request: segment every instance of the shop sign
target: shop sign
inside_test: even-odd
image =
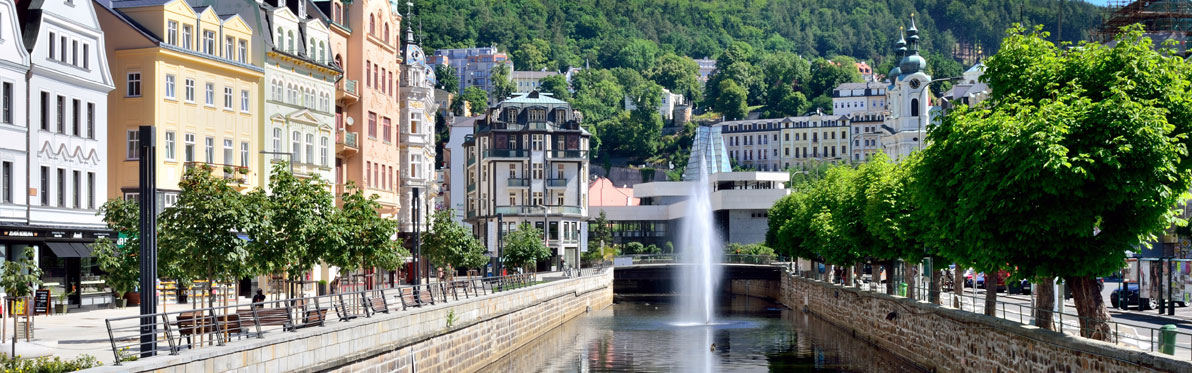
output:
[[[3,231],[3,236],[20,237],[36,237],[38,233],[30,231]]]

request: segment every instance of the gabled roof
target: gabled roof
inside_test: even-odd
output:
[[[619,188],[612,184],[610,179],[601,177],[591,183],[589,187],[589,207],[598,206],[602,207],[617,206],[635,206],[640,204],[640,199],[633,197],[633,188]]]

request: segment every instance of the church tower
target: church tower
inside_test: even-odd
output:
[[[888,90],[888,102],[891,113],[883,126],[887,133],[882,142],[883,149],[892,160],[899,161],[914,151],[921,149],[929,121],[930,101],[928,86],[932,78],[925,73],[926,61],[919,53],[920,45],[920,37],[912,13],[909,27],[904,36],[895,45],[897,54],[901,59],[895,68],[891,70],[889,77],[891,84]]]

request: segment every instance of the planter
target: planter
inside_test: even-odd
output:
[[[318,283],[317,286],[318,294],[319,296],[323,296],[327,294],[328,292],[328,284],[324,283]]]
[[[124,298],[127,302],[127,306],[139,306],[140,300],[139,292],[129,292],[125,294]]]
[[[127,299],[123,298],[119,298],[115,299],[115,306],[118,308],[125,308],[127,305]]]
[[[66,314],[68,311],[68,305],[64,304],[58,304],[54,306],[55,315],[56,314]]]

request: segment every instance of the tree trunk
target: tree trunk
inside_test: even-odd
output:
[[[886,285],[886,294],[891,295],[895,295],[896,291],[893,274],[894,272],[894,261],[891,260],[883,262],[882,268],[883,266],[883,275]]]
[[[944,275],[943,270],[933,270],[931,273],[931,281],[929,287],[929,300],[932,304],[941,305],[941,282]]]
[[[1071,290],[1080,321],[1081,336],[1104,341],[1112,341],[1113,337],[1109,323],[1110,317],[1101,294],[1100,288],[1096,278],[1084,276],[1082,277],[1065,277],[1065,282]]]
[[[863,281],[862,279],[864,274],[863,267],[863,263],[858,263],[853,266],[853,275],[854,273],[853,285],[859,288],[862,286]]]
[[[1048,330],[1054,330],[1053,319],[1053,310],[1055,306],[1055,289],[1054,278],[1040,278],[1034,286],[1034,292],[1036,299],[1035,306],[1034,323],[1037,327]]]
[[[990,273],[986,273],[984,281],[985,281],[985,304],[984,315],[996,316],[997,287],[999,271],[995,270]]]
[[[963,303],[965,286],[964,281],[964,271],[958,264],[953,274],[954,277],[953,282],[953,291],[957,296],[953,303],[953,307],[958,309],[962,308]]]
[[[853,266],[844,266],[843,278],[841,282],[841,286],[850,287],[854,285],[853,278],[854,273],[853,270]]]
[[[911,299],[918,300],[917,287],[917,279],[918,277],[917,264],[909,261],[903,261],[904,268],[903,273],[904,282],[907,282],[907,291],[906,296]]]

